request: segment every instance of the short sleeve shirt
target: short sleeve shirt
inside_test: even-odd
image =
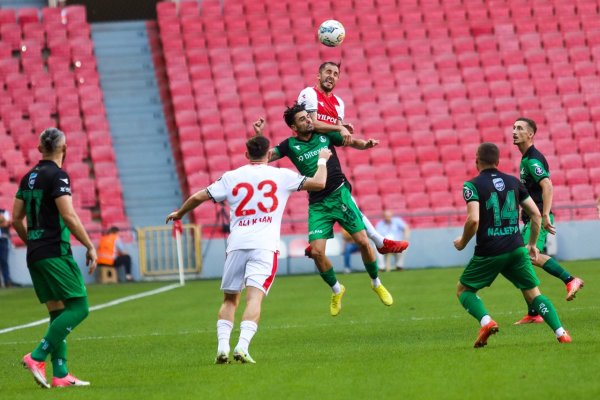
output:
[[[230,208],[230,233],[227,243],[227,252],[243,249],[261,249],[277,251],[279,247],[281,222],[287,200],[292,193],[301,189],[306,177],[285,168],[277,168],[261,164],[254,165],[250,164],[225,173],[221,178],[207,187],[208,194],[216,202],[228,201]]]
[[[519,205],[530,196],[524,186],[517,178],[501,172],[496,169],[485,169],[475,178],[464,183],[463,190],[463,196],[466,203],[474,201],[479,202],[479,224],[476,236],[475,256],[494,256],[515,250],[516,248],[524,246],[524,242],[520,233],[518,217],[519,213]]]
[[[23,200],[27,219],[27,262],[34,262],[41,259],[61,256],[71,254],[70,239],[70,232],[66,226],[59,212],[55,202],[56,198],[67,195],[71,195],[70,179],[67,173],[52,161],[42,160],[22,178],[16,196],[19,200]]]
[[[336,125],[338,121],[344,121],[345,105],[341,98],[333,94],[327,95],[321,92],[314,87],[306,87],[299,95],[297,102],[304,105],[306,111],[310,113],[315,112],[317,113],[317,120],[334,125]]]
[[[313,191],[309,192],[309,201],[311,204],[321,201],[347,181],[345,176],[342,171],[335,147],[343,145],[343,140],[341,136],[338,132],[331,132],[326,134],[313,133],[308,141],[299,140],[297,137],[291,137],[285,140],[275,147],[274,151],[277,156],[284,157],[288,157],[302,175],[313,177],[318,167],[317,163],[319,151],[324,148],[329,148],[332,154],[327,163],[327,179],[325,189],[318,191]]]
[[[543,209],[542,189],[540,183],[544,178],[550,178],[550,171],[548,163],[544,156],[535,146],[531,146],[522,157],[520,165],[520,180],[525,186],[541,213]],[[525,213],[523,213],[522,218],[526,224],[529,220],[529,216]]]

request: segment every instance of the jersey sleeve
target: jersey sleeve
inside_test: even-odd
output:
[[[51,192],[51,197],[56,198],[60,197],[64,195],[71,195],[70,179],[67,173],[63,170],[59,170],[55,175],[52,183]]]
[[[343,121],[345,116],[345,104],[341,98],[337,96],[335,96],[337,100],[339,105],[337,109],[338,113],[338,119],[341,121]]]
[[[472,182],[468,181],[464,183],[463,188],[463,197],[466,203],[473,201],[477,201],[479,200],[478,193],[476,187]]]
[[[286,139],[274,147],[274,153],[281,158],[284,157],[288,156],[289,144],[289,139]]]
[[[522,203],[530,197],[530,196],[524,184],[518,180],[518,198],[519,203]]]
[[[24,200],[23,195],[23,189],[26,180],[29,175],[30,174],[26,174],[21,180],[15,196],[17,199]]]
[[[305,110],[309,113],[317,111],[318,107],[318,103],[316,91],[312,87],[308,87],[300,92],[297,102],[300,104],[304,105]]]
[[[529,173],[535,181],[536,183],[540,182],[543,178],[549,178],[550,176],[549,172],[545,169],[543,163],[540,161],[535,159],[531,159],[526,162],[526,167]]]
[[[212,198],[215,203],[221,202],[227,199],[227,196],[229,192],[226,182],[226,174],[225,174],[206,188],[208,195]]]
[[[282,175],[284,184],[286,189],[291,192],[301,190],[303,185],[307,178],[307,177],[299,174],[287,168],[283,168],[280,170]]]
[[[343,139],[340,133],[336,131],[330,131],[332,132],[327,132],[326,134],[330,139],[330,140],[333,145],[338,147],[343,146]]]

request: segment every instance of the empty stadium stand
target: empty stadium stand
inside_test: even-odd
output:
[[[303,86],[313,85],[318,65],[325,60],[342,60],[342,74],[336,93],[346,101],[348,119],[359,133],[381,140],[381,147],[361,154],[341,149],[347,175],[355,184],[357,201],[369,216],[378,216],[382,206],[402,212],[414,226],[435,226],[459,223],[464,207],[460,193],[462,180],[475,174],[473,158],[478,142],[495,141],[502,149],[501,169],[517,174],[520,155],[512,144],[511,129],[515,118],[522,115],[535,119],[539,126],[537,145],[549,158],[552,172],[556,174],[556,209],[558,217],[590,218],[594,207],[563,211],[559,207],[591,205],[600,192],[597,170],[600,153],[600,63],[600,12],[597,0],[534,0],[526,1],[402,0],[310,0],[306,2],[253,0],[224,1],[206,0],[201,1],[163,2],[157,4],[158,20],[175,119],[189,187],[195,190],[244,160],[237,157],[239,145],[225,146],[249,135],[251,122],[261,114],[267,118],[270,136],[276,143],[289,133],[281,118],[284,105],[292,103]],[[330,49],[318,44],[314,28],[329,17],[342,21],[348,34],[341,48]],[[295,221],[305,219],[306,208],[293,198],[287,212]],[[199,210],[195,215],[198,222],[209,222],[209,214]],[[388,183],[372,187],[373,176]],[[290,230],[303,234],[300,224]]]
[[[0,138],[3,148],[0,158],[3,167],[0,173],[0,202],[11,205],[19,180],[41,158],[36,149],[39,134],[47,127],[56,126],[67,132],[68,148],[68,157],[64,167],[71,175],[75,206],[85,226],[93,236],[99,235],[102,228],[118,221],[114,217],[118,214],[120,223],[128,224],[123,212],[123,205],[120,192],[105,193],[99,186],[101,175],[110,180],[112,188],[120,188],[117,168],[101,170],[100,165],[114,165],[114,154],[99,81],[89,24],[86,21],[86,12],[84,6],[70,6],[63,9],[26,7],[17,9],[0,9],[0,79],[2,83],[0,99]]]

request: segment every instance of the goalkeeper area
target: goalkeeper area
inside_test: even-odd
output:
[[[89,387],[44,390],[35,385],[30,373],[20,367],[20,357],[32,348],[46,328],[46,324],[0,334],[0,390],[4,399],[166,399],[263,399],[267,398],[306,399],[400,399],[539,399],[564,397],[571,400],[599,398],[600,384],[597,377],[600,366],[599,294],[600,272],[598,260],[563,263],[574,274],[586,277],[586,286],[574,302],[565,302],[565,288],[548,274],[540,274],[542,292],[553,301],[564,325],[574,338],[571,345],[560,345],[546,324],[513,325],[525,312],[522,295],[503,278],[479,293],[500,329],[483,349],[472,348],[480,326],[461,306],[455,297],[455,286],[462,268],[426,269],[381,274],[396,301],[392,307],[384,307],[371,290],[366,272],[339,276],[347,290],[340,315],[332,318],[328,310],[330,293],[317,275],[278,278],[263,305],[262,320],[250,350],[257,364],[215,365],[216,343],[216,315],[222,299],[217,280],[189,281],[185,286],[124,302],[117,300],[167,286],[163,281],[120,285],[93,285],[88,288],[91,307],[113,302],[114,306],[97,309],[68,338],[70,372],[92,383]],[[37,303],[32,288],[17,288],[0,291],[0,331],[47,317],[44,306]],[[239,334],[237,323],[231,341]]]

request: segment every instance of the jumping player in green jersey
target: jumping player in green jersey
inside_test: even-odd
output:
[[[67,349],[66,338],[70,332],[86,318],[89,312],[87,294],[81,272],[72,255],[70,241],[71,233],[87,248],[86,259],[90,275],[95,270],[97,257],[95,248],[73,207],[69,175],[61,169],[65,158],[67,146],[64,133],[54,128],[48,128],[41,134],[38,149],[42,154],[42,160],[22,178],[13,207],[13,225],[20,238],[27,244],[27,264],[36,294],[40,302],[46,304],[50,318],[50,324],[44,337],[35,349],[23,357],[22,363],[33,375],[36,382],[45,389],[50,387],[45,374],[45,361],[50,355],[53,368],[52,387],[72,386],[86,386],[91,383],[77,379],[67,371]]]
[[[536,260],[539,254],[536,244],[539,235],[541,218],[535,203],[517,178],[500,172],[497,168],[499,161],[499,149],[494,143],[483,143],[477,148],[476,163],[480,175],[464,183],[463,196],[467,204],[467,216],[462,235],[453,241],[457,250],[463,250],[476,233],[476,245],[474,254],[461,276],[457,286],[457,295],[462,306],[479,321],[481,327],[474,345],[475,349],[485,346],[490,335],[497,333],[499,329],[498,324],[491,318],[482,301],[476,294],[478,290],[490,285],[500,273],[522,291],[524,297],[528,304],[539,312],[545,322],[551,327],[560,343],[570,343],[572,338],[562,326],[552,302],[541,293],[538,287],[539,282],[530,260]],[[519,204],[531,219],[531,233],[526,247],[519,231]]]
[[[553,194],[553,187],[550,177],[549,166],[544,156],[533,144],[535,134],[537,130],[536,122],[527,118],[518,118],[513,125],[513,142],[518,148],[522,155],[520,166],[520,178],[537,206],[542,216],[542,224],[540,233],[537,243],[537,247],[541,253],[545,251],[547,235],[557,233],[554,224],[554,217],[551,210]],[[566,301],[574,300],[576,294],[584,285],[584,280],[573,276],[566,270],[553,258],[545,254],[541,254],[533,264],[565,282],[567,292]],[[528,314],[514,324],[539,323],[544,322],[537,312],[529,306]],[[525,242],[530,236],[530,218],[524,213],[522,217],[524,225],[522,232]]]
[[[341,301],[346,288],[339,283],[330,260],[325,254],[326,240],[333,237],[333,225],[337,222],[350,234],[359,247],[365,267],[372,281],[372,288],[387,307],[393,304],[393,297],[382,284],[378,275],[377,258],[367,236],[361,212],[352,198],[350,185],[342,170],[334,147],[343,145],[343,139],[339,133],[320,134],[314,132],[314,123],[302,105],[296,103],[285,111],[284,116],[287,125],[294,131],[295,135],[285,140],[274,148],[270,160],[273,161],[287,156],[304,176],[313,176],[317,167],[318,153],[321,148],[329,148],[333,154],[327,163],[328,176],[325,189],[318,192],[309,192],[308,240],[312,250],[312,256],[323,280],[330,286],[333,292],[330,305],[330,313],[334,316],[338,315],[341,309]],[[373,139],[365,140],[352,137],[349,146],[361,150],[369,149],[377,145],[378,141]],[[264,127],[264,120],[259,120],[253,125],[257,134],[261,134]],[[409,243],[401,243],[404,251]]]

